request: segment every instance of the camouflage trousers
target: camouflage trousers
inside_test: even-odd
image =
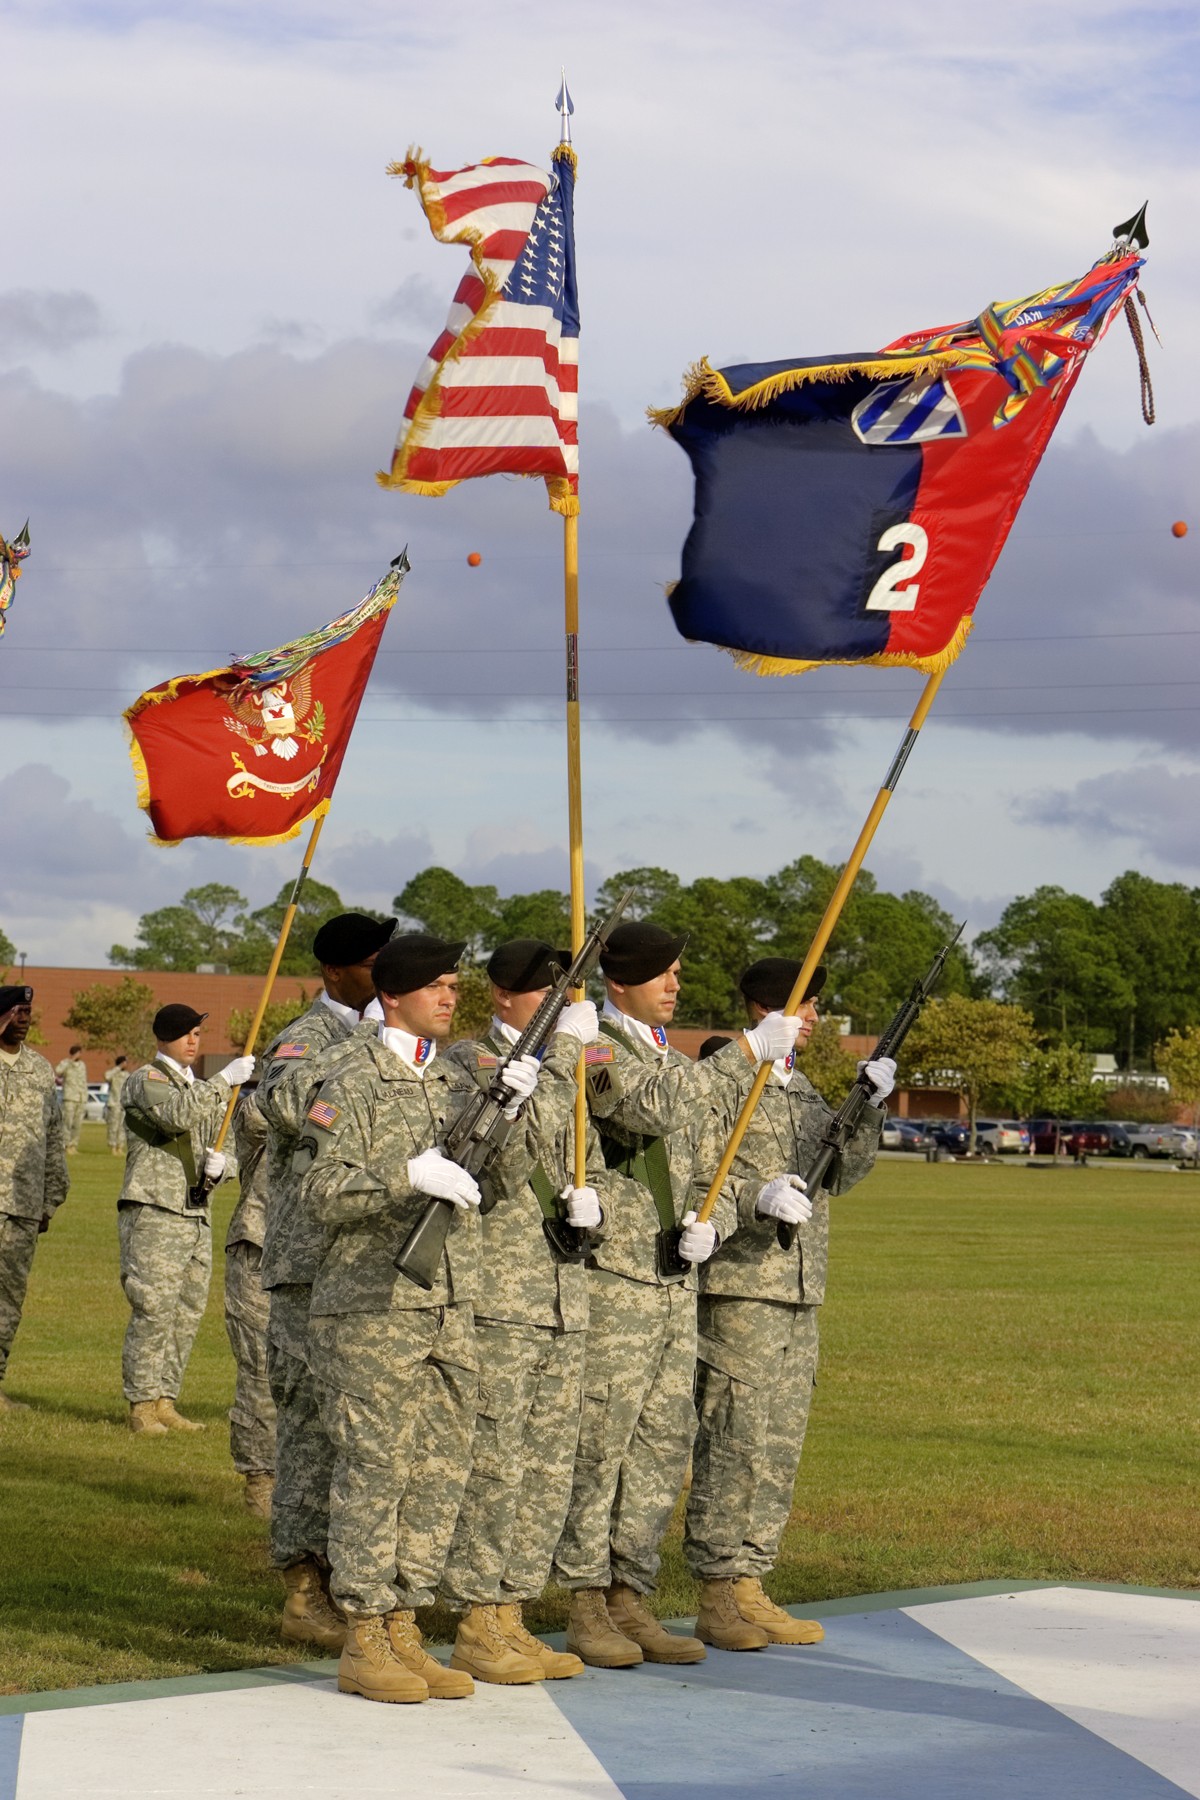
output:
[[[470,1467],[478,1394],[473,1318],[470,1305],[311,1317],[309,1339],[322,1423],[335,1451],[329,1513],[329,1555],[332,1596],[351,1614],[379,1614],[431,1604],[442,1577]]]
[[[807,1424],[818,1355],[818,1307],[741,1298],[700,1296],[697,1389],[699,1421],[685,1531],[685,1556],[698,1580],[762,1576],[774,1566],[793,1503],[796,1477]]]
[[[275,1408],[275,1476],[270,1533],[272,1561],[281,1569],[312,1557],[325,1563],[328,1551],[329,1491],[334,1465],[334,1452],[321,1421],[308,1344],[310,1285],[292,1284],[271,1291],[266,1360],[269,1385]]]
[[[618,1581],[646,1594],[654,1590],[659,1566],[659,1546],[682,1486],[695,1430],[693,1395],[696,1334],[696,1294],[681,1284],[662,1287],[626,1279],[601,1269],[589,1272],[590,1311],[584,1362],[582,1413],[572,1492],[566,1522],[554,1559],[557,1578],[570,1588],[603,1587]]]
[[[110,1151],[125,1151],[127,1147],[127,1135],[125,1127],[123,1110],[112,1112],[106,1111],[105,1119],[108,1147]]]
[[[85,1101],[68,1101],[64,1100],[61,1107],[64,1141],[67,1150],[76,1150],[79,1143],[85,1108]]]
[[[122,1368],[124,1397],[132,1403],[177,1396],[207,1300],[212,1262],[211,1228],[204,1218],[174,1213],[147,1203],[121,1203],[118,1214],[121,1283],[132,1312],[123,1343]]]
[[[262,1247],[243,1239],[226,1248],[224,1279],[225,1325],[236,1367],[234,1402],[229,1414],[231,1455],[235,1471],[244,1474],[275,1470],[275,1410],[267,1374],[267,1338],[269,1299],[262,1287],[260,1275]]]
[[[453,1605],[498,1604],[537,1598],[545,1586],[570,1499],[578,1427],[585,1332],[476,1320],[476,1340],[480,1377],[472,1466],[442,1584],[443,1596]]]
[[[39,1234],[40,1220],[0,1215],[0,1381],[4,1376],[10,1349],[20,1322],[31,1268]]]

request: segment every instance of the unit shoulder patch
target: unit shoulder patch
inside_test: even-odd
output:
[[[612,1079],[607,1069],[601,1068],[588,1075],[589,1084],[595,1094],[606,1094],[612,1086]]]
[[[601,1044],[597,1043],[585,1047],[585,1064],[589,1067],[594,1065],[610,1063],[615,1059],[615,1046],[610,1043]]]
[[[320,1127],[327,1130],[331,1129],[340,1115],[340,1108],[329,1102],[317,1100],[310,1108],[307,1115],[308,1119]]]

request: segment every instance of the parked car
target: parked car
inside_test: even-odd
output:
[[[1123,1128],[1113,1121],[1086,1121],[1054,1119],[1029,1120],[1028,1128],[1034,1152],[1040,1155],[1063,1154],[1073,1156],[1092,1154],[1127,1154],[1127,1141]]]
[[[968,1147],[969,1134],[968,1125],[964,1121],[951,1120],[938,1123],[932,1127],[931,1135],[938,1146],[949,1150],[956,1155],[965,1153]]]
[[[1116,1156],[1128,1156],[1131,1152],[1131,1141],[1126,1127],[1121,1122],[1104,1120],[1087,1123],[1079,1129],[1088,1133],[1095,1142],[1093,1148],[1094,1152]]]
[[[102,1122],[105,1115],[105,1106],[108,1094],[108,1082],[89,1082],[88,1087],[88,1096],[85,1104],[84,1119],[91,1122]]]
[[[1139,1159],[1151,1157],[1174,1158],[1194,1157],[1196,1152],[1196,1133],[1171,1125],[1142,1125],[1127,1126],[1130,1156]]]
[[[896,1118],[889,1118],[884,1125],[881,1136],[881,1147],[887,1149],[923,1152],[930,1146],[932,1139],[923,1122]]]
[[[1007,1152],[1028,1153],[1031,1142],[1029,1129],[1019,1122],[1011,1120],[976,1120],[976,1147],[984,1155],[993,1155]]]

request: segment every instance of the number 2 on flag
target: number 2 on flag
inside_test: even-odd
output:
[[[912,554],[901,558],[882,573],[875,583],[865,603],[865,610],[910,611],[915,609],[920,585],[913,579],[923,567],[928,555],[929,544],[927,532],[920,526],[909,521],[887,528],[878,540],[877,550],[885,552],[911,545]]]

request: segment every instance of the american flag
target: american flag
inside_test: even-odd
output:
[[[565,514],[577,510],[578,311],[573,234],[574,153],[564,144],[555,153],[551,173],[515,159],[497,158],[456,171],[437,171],[413,156],[390,169],[417,190],[434,235],[442,242],[469,245],[472,265],[458,286],[444,331],[434,343],[411,391],[389,473],[377,477],[382,485],[425,494],[442,494],[461,480],[500,472],[545,477],[552,507]]]

